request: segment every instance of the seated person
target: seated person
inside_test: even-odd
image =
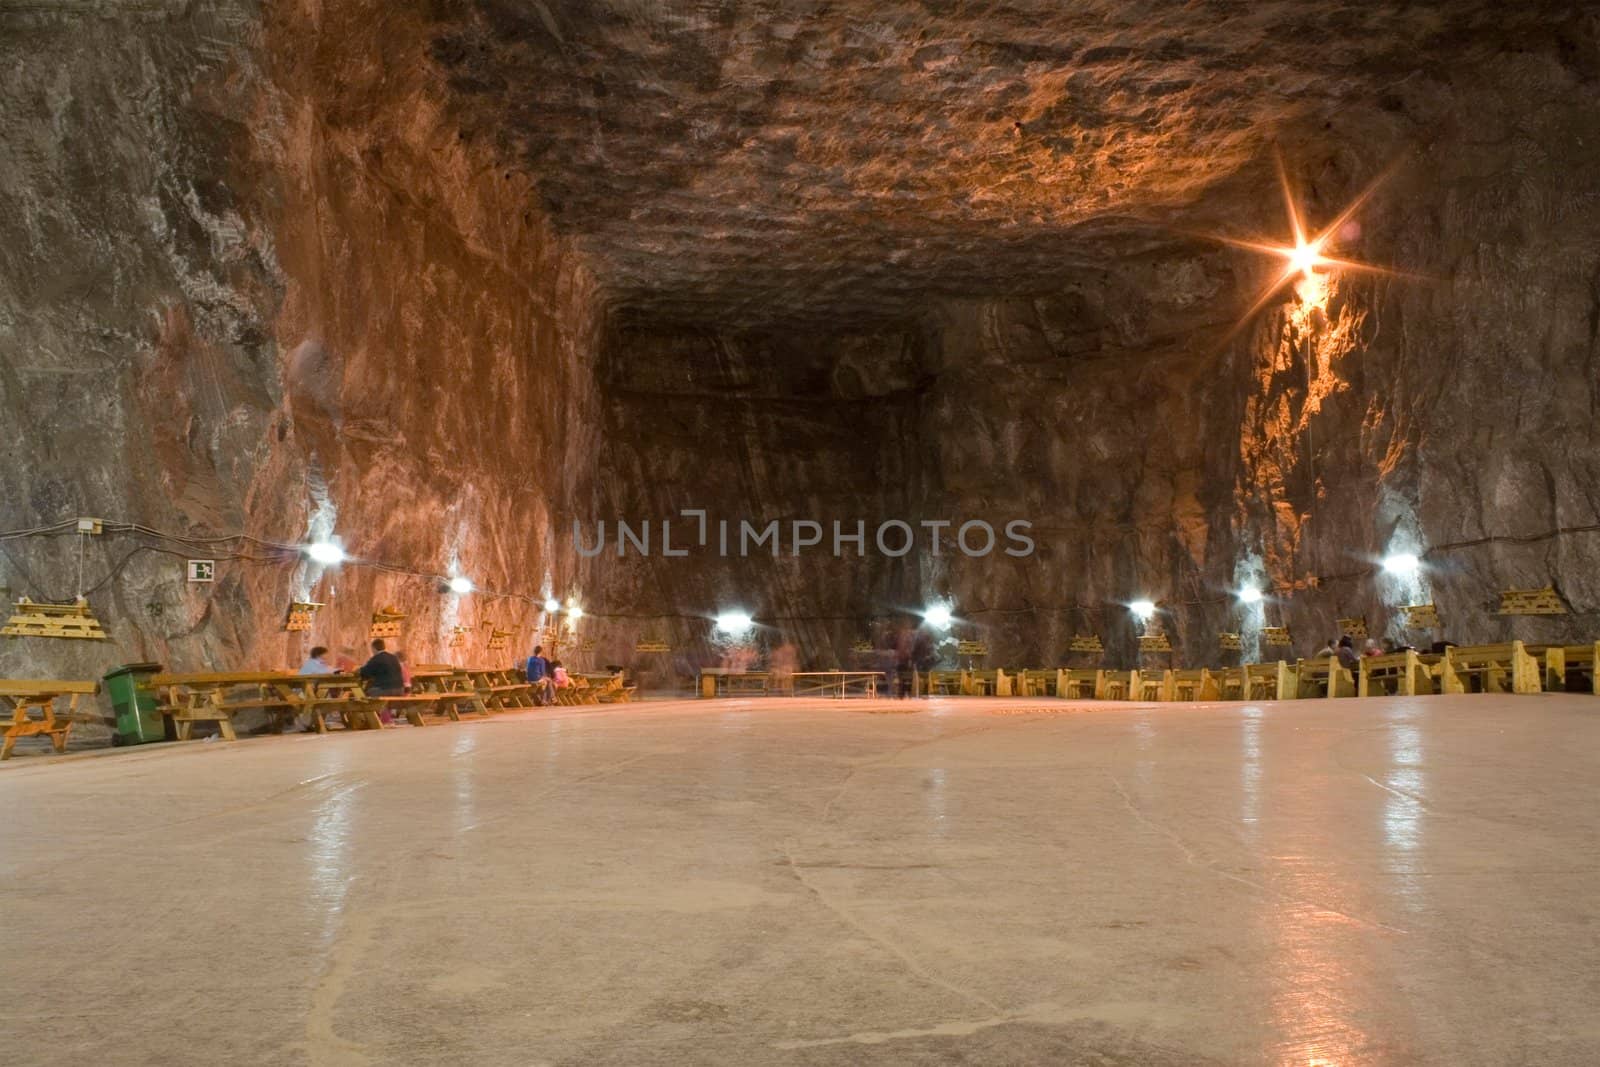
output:
[[[373,639],[371,646],[374,655],[356,671],[366,683],[366,694],[371,697],[404,696],[404,674],[399,660],[386,650],[385,642],[381,639]],[[393,715],[386,707],[379,711],[379,718],[386,724],[394,722]]]
[[[315,646],[309,650],[308,657],[297,672],[302,675],[326,675],[335,673],[334,667],[327,662],[328,649],[323,646]]]
[[[323,646],[315,646],[310,649],[307,658],[299,669],[298,674],[308,676],[330,675],[336,673],[334,668],[326,660],[329,650]],[[293,717],[284,727],[285,732],[305,732],[313,729],[310,712],[302,712]]]

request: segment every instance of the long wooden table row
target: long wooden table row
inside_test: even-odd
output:
[[[1147,670],[1069,669],[1004,671],[1000,669],[933,671],[923,677],[920,692],[931,695],[1051,696],[1068,698],[1153,701],[1273,699],[1484,692],[1521,694],[1570,690],[1569,680],[1583,683],[1586,690],[1600,696],[1600,642],[1578,645],[1532,645],[1517,641],[1492,645],[1451,647],[1438,654],[1405,651],[1363,658],[1355,669],[1342,667],[1334,656],[1220,668]]]
[[[536,707],[534,688],[516,668],[455,668],[444,665],[421,665],[411,673],[411,692],[401,696],[369,696],[360,677],[352,675],[305,676],[276,672],[221,674],[156,675],[148,683],[160,696],[162,713],[174,721],[180,741],[187,738],[194,721],[215,721],[225,739],[234,740],[231,716],[241,710],[260,709],[278,729],[299,718],[321,732],[327,732],[329,716],[335,713],[346,729],[381,729],[401,717],[414,726],[425,726],[429,714],[459,722],[463,715],[489,716],[493,713]],[[623,685],[621,675],[585,676],[576,676],[571,685],[557,692],[557,703],[570,704],[629,701],[635,689]]]
[[[425,726],[428,715],[458,721],[465,715],[478,716],[535,707],[533,688],[516,668],[455,668],[444,665],[423,665],[411,674],[412,691],[403,696],[369,696],[359,675],[299,675],[281,671],[170,673],[153,675],[145,685],[158,698],[160,714],[172,721],[178,740],[190,740],[195,723],[213,723],[225,740],[237,740],[233,716],[246,711],[260,712],[277,732],[298,721],[326,734],[332,722],[347,729],[382,729],[401,717],[414,726]],[[9,758],[19,737],[49,735],[56,752],[64,751],[80,696],[99,692],[99,685],[93,681],[0,680],[0,707],[12,711],[4,730],[0,759]],[[619,675],[579,675],[556,695],[558,704],[625,702],[635,694]]]

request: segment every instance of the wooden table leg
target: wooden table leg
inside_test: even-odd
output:
[[[18,734],[18,728],[26,720],[26,707],[19,707],[16,701],[11,698],[0,698],[12,710],[12,721],[6,725],[3,743],[0,743],[0,761],[11,757]]]
[[[53,710],[47,707],[47,717],[57,729],[52,732],[51,737],[57,753],[65,753],[67,743],[75,718],[79,698],[79,694],[70,694],[65,720],[58,722],[53,714]],[[53,699],[49,702],[53,704]]]

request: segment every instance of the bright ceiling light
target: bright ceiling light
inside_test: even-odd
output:
[[[935,628],[944,629],[950,626],[953,618],[952,613],[948,605],[942,604],[936,604],[926,607],[922,614],[925,622]]]
[[[328,541],[321,541],[305,546],[304,552],[312,561],[325,565],[335,565],[344,561],[347,557],[342,547],[335,543]]]
[[[746,633],[753,624],[752,616],[742,611],[731,611],[718,614],[715,619],[717,630],[736,635]]]
[[[1420,566],[1420,559],[1413,553],[1397,553],[1385,557],[1382,562],[1383,569],[1387,572],[1399,576],[1410,576],[1416,574]]]
[[[473,582],[468,578],[464,576],[456,576],[449,579],[448,586],[451,592],[464,595],[472,592],[475,587]]]
[[[1325,261],[1321,254],[1322,240],[1307,242],[1301,240],[1292,248],[1286,248],[1283,252],[1288,262],[1288,270],[1293,273],[1300,273],[1309,277],[1314,268]]]
[[[1248,604],[1253,604],[1258,603],[1263,599],[1263,595],[1260,589],[1254,586],[1245,586],[1238,591],[1238,599],[1242,602]]]
[[[1278,176],[1287,211],[1290,231],[1288,243],[1211,235],[1223,243],[1282,258],[1282,271],[1274,277],[1229,333],[1236,332],[1272,301],[1285,285],[1297,277],[1296,291],[1304,302],[1325,308],[1329,293],[1325,275],[1329,272],[1365,272],[1397,277],[1409,277],[1403,272],[1337,257],[1339,242],[1350,234],[1353,217],[1367,202],[1392,169],[1385,171],[1364,189],[1320,233],[1309,233],[1293,194],[1282,159],[1277,157]]]
[[[1128,606],[1131,612],[1138,618],[1142,620],[1149,620],[1156,612],[1156,606],[1151,600],[1142,599],[1131,602]]]
[[[543,606],[546,613],[555,613],[559,611],[561,606],[559,600],[553,597],[545,599]]]
[[[584,613],[581,607],[574,605],[568,608],[569,619],[576,620],[582,617]]]

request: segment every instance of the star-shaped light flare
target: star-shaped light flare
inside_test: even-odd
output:
[[[1276,159],[1278,175],[1292,232],[1292,244],[1281,244],[1216,235],[1209,235],[1214,239],[1227,244],[1279,257],[1284,261],[1283,269],[1269,284],[1243,316],[1230,335],[1247,322],[1279,293],[1283,287],[1298,275],[1303,279],[1307,290],[1325,294],[1326,290],[1317,276],[1332,271],[1366,272],[1392,276],[1404,276],[1399,272],[1390,269],[1330,255],[1341,232],[1392,171],[1393,167],[1388,168],[1375,179],[1323,229],[1313,236],[1308,236],[1280,155]]]

